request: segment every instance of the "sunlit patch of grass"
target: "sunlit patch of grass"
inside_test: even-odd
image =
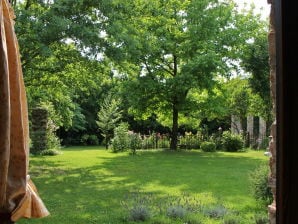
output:
[[[73,147],[63,149],[60,155],[48,157],[40,156],[34,156],[30,158],[30,175],[36,185],[43,200],[52,215],[43,219],[25,220],[18,221],[22,224],[36,223],[45,224],[54,224],[109,223],[113,224],[124,223],[130,223],[125,218],[127,211],[122,207],[120,202],[128,192],[139,190],[143,192],[151,192],[158,200],[171,196],[178,198],[185,192],[199,200],[205,206],[220,204],[241,218],[243,223],[249,223],[261,209],[255,201],[249,191],[249,181],[248,174],[263,162],[267,162],[268,158],[264,156],[262,151],[252,151],[237,153],[228,153],[224,152],[208,153],[193,150],[176,152],[160,151],[139,151],[134,157],[128,153],[112,153],[102,148],[96,147]],[[185,219],[204,223],[221,223],[220,221],[206,216],[201,213],[190,213]],[[173,220],[168,217],[160,215],[156,215],[143,223],[181,223],[181,221]],[[263,212],[266,213],[266,207]]]

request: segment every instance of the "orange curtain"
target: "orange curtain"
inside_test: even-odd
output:
[[[29,150],[29,139],[28,116],[27,103],[21,66],[18,44],[14,29],[14,14],[12,9],[8,0],[0,0],[0,34],[1,38],[0,45],[0,213],[10,215],[12,221],[16,221],[22,217],[29,218],[39,218],[49,215],[49,213],[38,195],[37,191],[28,174]]]

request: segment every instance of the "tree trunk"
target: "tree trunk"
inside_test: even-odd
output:
[[[173,116],[172,131],[170,147],[171,150],[177,150],[178,138],[178,112],[177,105],[176,101],[174,101],[173,106]]]

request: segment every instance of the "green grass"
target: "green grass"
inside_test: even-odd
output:
[[[249,190],[249,184],[248,173],[256,168],[261,163],[269,160],[263,155],[263,151],[252,151],[237,153],[218,152],[214,153],[205,153],[197,150],[176,152],[156,151],[142,151],[133,156],[126,152],[116,154],[97,147],[70,147],[62,150],[62,154],[55,156],[35,156],[30,158],[30,175],[38,189],[40,195],[52,215],[42,219],[21,220],[17,223],[64,224],[87,224],[96,223],[101,224],[134,223],[126,220],[127,212],[120,202],[131,192],[141,191],[145,194],[150,192],[155,199],[162,200],[167,197],[171,196],[179,198],[184,192],[199,200],[202,205],[207,206],[217,204],[223,205],[234,215],[241,218],[242,223],[253,223],[254,214],[262,212],[266,214],[266,208],[260,207],[253,198]],[[158,215],[145,223],[186,223],[181,220],[174,220]],[[208,218],[201,213],[195,213],[190,215],[190,219],[200,219],[204,223],[222,223],[222,220]]]

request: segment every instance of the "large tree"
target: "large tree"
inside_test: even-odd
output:
[[[125,93],[131,106],[131,110],[137,114],[150,116],[153,112],[161,117],[171,117],[171,149],[177,149],[177,140],[179,116],[188,114],[194,108],[188,103],[190,89],[210,89],[215,82],[215,77],[220,74],[227,74],[229,67],[227,62],[237,58],[238,47],[244,44],[249,37],[248,33],[257,27],[257,23],[252,14],[238,15],[231,1],[224,2],[215,0],[189,0],[185,1],[173,0],[157,0],[147,1],[143,0],[131,1],[122,1],[112,0],[105,3],[104,12],[107,19],[105,23],[106,39],[108,43],[104,54],[114,59],[123,70],[119,69],[119,76],[126,77]]]
[[[95,121],[98,109],[102,95],[110,90],[112,81],[110,75],[109,62],[101,60],[96,56],[100,52],[99,48],[101,39],[98,34],[101,30],[100,22],[101,20],[100,15],[97,14],[99,2],[95,1],[66,0],[54,1],[26,0],[22,1],[14,2],[16,17],[16,31],[20,46],[21,57],[27,93],[28,97],[29,109],[33,108],[42,103],[53,105],[55,114],[53,119],[56,124],[64,129],[70,129],[75,131],[79,131],[88,128],[97,129]]]
[[[266,23],[260,23],[260,28],[258,31],[258,33],[252,41],[247,44],[243,50],[243,53],[241,58],[242,62],[241,64],[245,70],[250,74],[249,79],[248,77],[250,87],[251,87],[253,92],[258,95],[261,99],[262,103],[259,108],[259,116],[260,116],[267,120],[267,122],[272,122],[272,102],[270,94],[270,80],[269,75],[270,71],[269,66],[269,58],[268,43],[267,32],[268,34]]]

